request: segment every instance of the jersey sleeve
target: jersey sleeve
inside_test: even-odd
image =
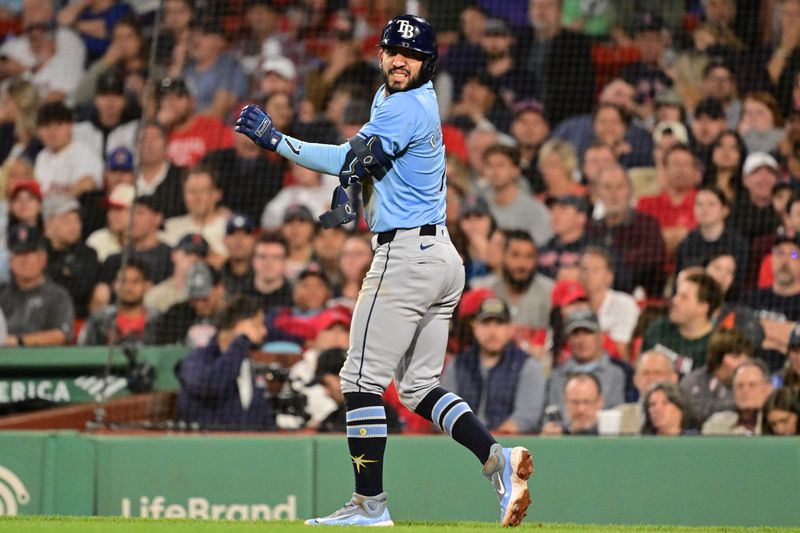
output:
[[[390,96],[376,109],[372,118],[359,132],[360,136],[367,138],[377,135],[381,142],[384,152],[391,157],[395,157],[408,147],[413,138],[416,128],[419,106],[412,96],[406,93],[397,93]]]

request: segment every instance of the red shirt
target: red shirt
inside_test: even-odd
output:
[[[692,189],[684,198],[682,202],[677,205],[673,204],[671,198],[667,192],[663,192],[655,196],[646,196],[639,199],[636,209],[638,211],[652,216],[658,220],[662,229],[666,228],[681,227],[691,230],[695,228],[696,224],[694,216],[694,206],[696,190]]]
[[[173,164],[184,167],[190,167],[196,165],[208,152],[219,149],[233,147],[233,133],[232,128],[216,118],[203,115],[196,115],[186,127],[171,132],[169,136],[168,157]]]

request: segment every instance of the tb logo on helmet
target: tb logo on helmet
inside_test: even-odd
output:
[[[406,39],[410,39],[414,36],[414,32],[415,28],[408,21],[404,20],[400,20],[398,30],[402,37]]]

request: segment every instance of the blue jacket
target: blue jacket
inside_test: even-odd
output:
[[[482,390],[483,381],[481,377],[478,349],[476,345],[457,357],[454,361],[458,393],[477,415],[480,408],[482,396],[486,395],[485,407],[487,424],[488,429],[493,430],[510,417],[514,410],[516,392],[522,367],[530,356],[511,341],[506,346],[499,362],[489,370],[487,391]]]
[[[242,363],[249,358],[250,340],[244,336],[238,336],[223,353],[215,336],[206,347],[193,349],[183,360],[178,371],[178,375],[181,386],[177,401],[178,419],[190,423],[197,423],[204,429],[231,430],[275,430],[274,416],[265,389],[257,384],[251,371],[250,376],[252,396],[249,406],[243,407],[240,395],[238,380],[242,371]]]

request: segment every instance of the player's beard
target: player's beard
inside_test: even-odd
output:
[[[389,74],[385,69],[382,73],[383,82],[386,90],[389,94],[393,94],[399,92],[409,91],[418,88],[424,84],[418,72],[415,76],[409,78],[408,82],[405,88],[396,88],[391,86],[389,80]]]
[[[535,271],[531,272],[525,279],[515,279],[507,267],[503,267],[503,278],[506,282],[513,293],[518,294],[526,292],[532,283],[535,276]]]

